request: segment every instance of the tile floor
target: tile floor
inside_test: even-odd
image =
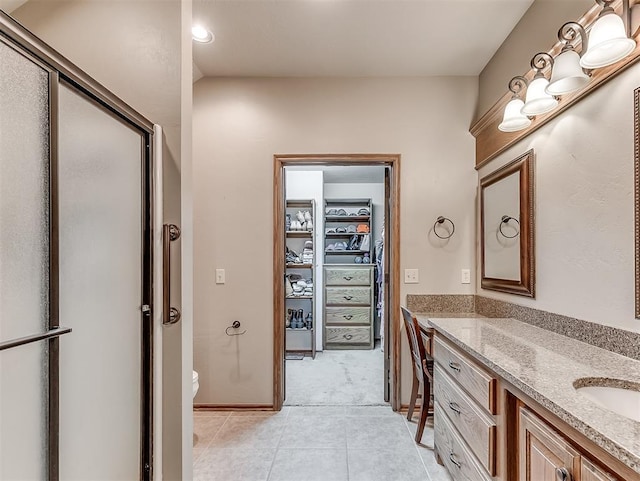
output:
[[[421,446],[416,445],[413,440],[417,423],[407,423],[405,415],[395,413],[387,406],[288,406],[278,413],[249,411],[243,412],[195,412],[194,417],[194,481],[451,481],[445,469],[437,464],[431,448],[433,444],[433,430],[427,425]]]

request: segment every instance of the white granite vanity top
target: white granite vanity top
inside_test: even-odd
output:
[[[504,379],[532,398],[615,457],[640,474],[640,423],[607,410],[594,403],[575,390],[573,384],[579,378],[600,378],[621,380],[637,386],[640,381],[640,361],[635,360],[513,319],[497,318],[442,318],[426,314],[416,314],[421,325],[429,325]]]

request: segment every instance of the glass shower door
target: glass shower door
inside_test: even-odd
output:
[[[24,481],[115,481],[150,480],[152,476],[153,391],[153,365],[152,189],[153,167],[151,161],[152,124],[60,57],[49,56],[47,48],[26,34],[0,11],[0,480]]]
[[[52,218],[50,152],[50,72],[36,61],[0,40],[0,169],[0,479],[15,480],[43,480],[49,476],[48,452],[50,444],[56,441],[49,436],[49,422],[55,424],[57,418],[50,411],[49,397],[55,373],[50,373],[50,355],[55,354],[57,343],[56,337],[55,276],[50,275],[55,259],[55,236],[51,235]]]

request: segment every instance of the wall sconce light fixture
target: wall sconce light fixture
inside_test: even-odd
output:
[[[543,73],[543,69],[554,64],[553,58],[547,53],[542,52],[536,54],[531,61],[531,66],[536,72],[535,76],[528,86],[524,105],[521,110],[522,114],[529,116],[533,116],[546,113],[552,110],[558,105],[558,101],[551,95],[546,92],[546,88],[549,84],[549,82]]]
[[[535,74],[529,84],[524,76],[516,76],[509,82],[509,90],[514,94],[506,106],[502,122],[498,126],[499,131],[514,132],[528,128],[532,124],[531,117],[552,111],[558,104],[558,96],[578,90],[586,85],[590,79],[590,70],[611,65],[622,60],[636,49],[636,41],[632,38],[631,27],[632,21],[630,0],[622,0],[622,16],[617,15],[612,5],[618,0],[595,0],[602,8],[597,18],[592,24],[588,36],[584,27],[576,22],[565,23],[558,32],[558,38],[564,44],[560,53],[555,59],[546,52],[537,53],[530,62]],[[574,49],[579,36],[582,44],[580,56]],[[520,100],[518,93],[527,88],[525,101]],[[546,79],[543,70],[551,68],[550,80]]]
[[[599,68],[613,64],[623,59],[633,51],[636,45],[635,41],[629,37],[630,33],[631,16],[629,0],[623,0],[623,17],[618,16],[610,5],[615,0],[595,0],[603,9],[592,26],[589,35],[589,44],[580,61],[581,66],[588,69]]]
[[[519,94],[523,89],[527,87],[527,80],[521,76],[515,76],[509,83],[509,89],[513,94],[512,98],[506,106],[502,122],[499,124],[498,129],[504,132],[513,132],[525,129],[531,125],[531,120],[521,112],[524,105],[523,101],[519,96]]]
[[[567,22],[562,26],[558,32],[558,39],[565,44],[560,53],[554,60],[550,82],[545,91],[551,95],[561,95],[569,93],[579,89],[588,83],[590,77],[583,69],[580,64],[580,56],[575,50],[575,46],[573,43],[579,36],[582,42],[581,50],[584,54],[588,47],[588,38],[584,29],[578,22]]]

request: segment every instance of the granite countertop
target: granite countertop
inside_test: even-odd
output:
[[[417,314],[418,321],[424,326],[430,326],[513,385],[632,469],[640,474],[640,423],[607,410],[594,403],[575,390],[574,381],[584,378],[599,378],[621,380],[637,387],[640,382],[640,361],[635,360],[513,319],[472,317],[462,318],[441,318],[427,314]]]

